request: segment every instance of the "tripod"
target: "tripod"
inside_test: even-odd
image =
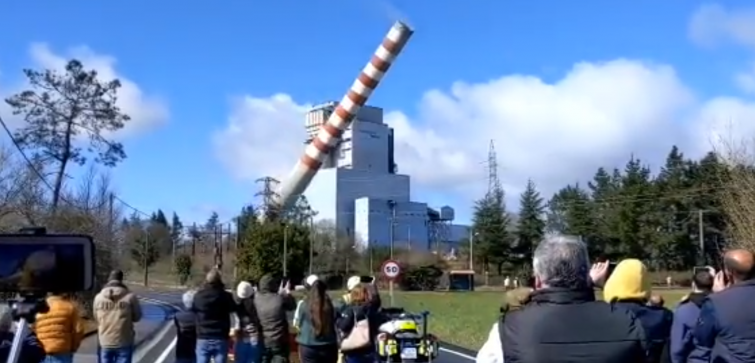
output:
[[[18,363],[21,352],[23,340],[31,333],[29,325],[33,324],[38,313],[46,313],[49,309],[45,298],[45,294],[40,294],[39,293],[22,295],[21,298],[12,303],[13,317],[17,324],[17,328],[14,337],[10,353],[7,359],[6,363]]]

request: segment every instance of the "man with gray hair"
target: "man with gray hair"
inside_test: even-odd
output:
[[[196,347],[197,339],[196,330],[197,326],[196,323],[197,317],[192,309],[194,304],[195,290],[189,290],[183,294],[182,299],[184,307],[181,311],[176,312],[174,316],[174,325],[176,329],[175,363],[194,363],[197,361],[196,356]]]
[[[14,323],[11,309],[6,305],[0,305],[0,362],[6,362],[10,354],[11,349],[14,336]],[[20,354],[18,361],[20,363],[38,363],[45,359],[46,354],[35,334],[29,329],[27,335],[23,341]]]
[[[533,255],[534,288],[526,305],[518,310],[506,312],[492,328],[487,341],[477,355],[477,363],[493,363],[516,362],[527,363],[594,362],[629,363],[644,362],[646,358],[644,336],[640,323],[630,311],[602,301],[596,301],[594,287],[603,283],[608,269],[608,262],[591,266],[586,246],[580,238],[561,235],[548,235],[538,246]]]

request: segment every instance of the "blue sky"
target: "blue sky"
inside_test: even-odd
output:
[[[228,219],[256,190],[248,180],[235,179],[213,151],[212,134],[226,127],[234,100],[244,95],[265,97],[284,92],[300,103],[315,103],[330,99],[340,99],[394,20],[405,19],[416,29],[415,36],[370,102],[391,110],[400,110],[422,127],[420,100],[429,89],[448,89],[454,82],[481,83],[509,74],[526,74],[552,83],[562,78],[579,61],[597,62],[623,58],[673,65],[677,75],[698,98],[705,99],[720,94],[739,94],[731,75],[752,60],[752,50],[734,45],[704,50],[689,40],[688,29],[691,15],[704,3],[693,1],[486,1],[284,1],[186,2],[137,0],[123,3],[82,0],[72,3],[32,0],[5,4],[0,30],[0,86],[20,82],[20,68],[30,65],[29,48],[33,42],[46,42],[54,53],[64,55],[70,47],[85,45],[97,53],[117,58],[116,71],[136,83],[141,90],[166,102],[170,117],[163,125],[127,140],[129,159],[115,170],[119,196],[145,212],[161,206],[201,222],[212,208]],[[415,187],[418,195],[436,201],[459,202],[458,192],[446,199],[442,189]],[[719,2],[725,8],[737,8],[751,3],[742,0]],[[486,148],[487,140],[478,140]]]

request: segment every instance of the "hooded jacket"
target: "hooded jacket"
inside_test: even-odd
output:
[[[65,299],[59,296],[51,296],[46,299],[49,309],[47,313],[37,314],[33,329],[44,348],[47,354],[51,354],[72,353],[77,351],[84,336],[84,328],[81,316],[81,312],[76,303]]]
[[[674,316],[671,333],[670,341],[671,361],[674,363],[707,363],[709,360],[709,350],[696,345],[693,338],[694,329],[697,323],[700,312],[700,308],[709,294],[706,292],[697,292],[690,294],[683,299],[677,307]]]
[[[289,324],[287,316],[288,312],[293,311],[296,307],[296,301],[292,296],[279,294],[279,281],[270,275],[265,275],[260,279],[259,288],[254,297],[253,301],[259,320],[262,330],[262,335],[265,346],[271,348],[287,348],[289,343]]]
[[[112,281],[107,283],[103,289],[96,296],[94,300],[94,308],[95,318],[98,324],[98,334],[100,346],[104,348],[117,348],[132,347],[135,342],[134,324],[142,319],[142,312],[138,299],[122,282],[116,281]]]
[[[645,333],[647,347],[648,361],[652,363],[661,362],[670,362],[669,347],[668,347],[673,319],[673,313],[664,307],[647,306],[647,302],[651,294],[651,284],[645,265],[637,259],[627,259],[620,262],[616,267],[613,273],[605,283],[603,294],[606,301],[629,310],[639,319]]]

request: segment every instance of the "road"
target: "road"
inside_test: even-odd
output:
[[[154,363],[174,363],[174,359],[175,333],[174,328],[167,328],[155,336],[159,339],[149,343],[145,350],[147,353],[138,361]],[[438,363],[465,363],[474,362],[476,352],[466,349],[448,344],[442,344],[440,356],[433,362]],[[151,289],[138,291],[141,297],[164,302],[178,306],[181,306],[181,291],[173,290],[166,290]]]

